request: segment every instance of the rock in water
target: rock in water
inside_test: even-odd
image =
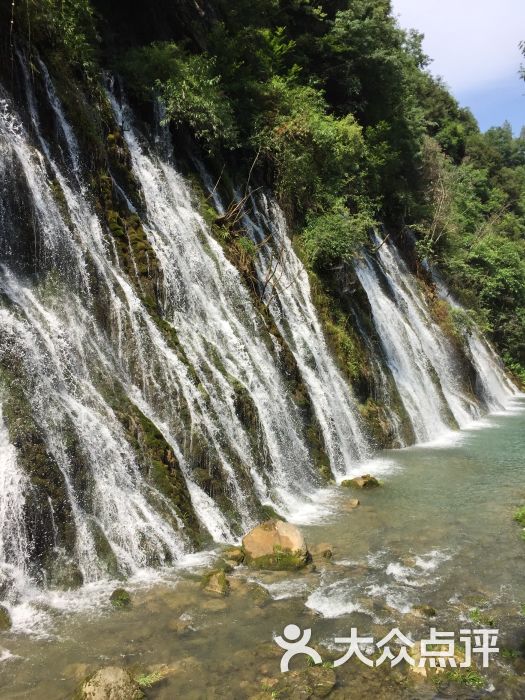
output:
[[[125,589],[121,588],[116,588],[113,592],[110,597],[110,601],[113,606],[117,608],[125,608],[131,606],[131,598],[129,594]]]
[[[435,617],[437,613],[435,609],[432,606],[425,604],[421,605],[416,605],[412,607],[412,613],[419,617],[424,617],[428,618]]]
[[[311,549],[311,553],[313,557],[321,557],[327,559],[331,559],[333,555],[333,548],[331,544],[327,543],[321,543],[316,545]]]
[[[309,560],[309,553],[303,536],[299,529],[290,523],[278,520],[270,520],[253,528],[243,539],[242,544],[244,555],[244,563],[255,568],[278,570],[291,570],[303,568]]]
[[[203,576],[202,585],[205,591],[222,596],[227,596],[230,591],[230,585],[225,573],[223,570],[214,570]]]
[[[376,487],[380,486],[380,482],[374,477],[368,474],[341,482],[341,486],[349,488],[356,488],[363,489]]]
[[[127,671],[119,667],[107,667],[98,671],[85,680],[75,698],[75,700],[142,700],[146,697],[138,685]]]

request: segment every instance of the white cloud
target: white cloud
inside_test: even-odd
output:
[[[519,41],[525,39],[525,0],[392,0],[394,14],[398,15],[401,26],[405,28],[414,28],[425,34],[424,49],[433,60],[431,71],[436,75],[441,75],[455,94],[472,90],[516,76],[522,58],[518,48]]]

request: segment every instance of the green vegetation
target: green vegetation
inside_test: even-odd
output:
[[[120,609],[127,608],[131,606],[131,598],[129,593],[125,589],[121,588],[116,588],[112,593],[110,597],[110,601],[113,607]]]
[[[194,135],[196,139],[210,148],[220,145],[232,147],[236,144],[236,129],[231,108],[221,89],[221,81],[215,70],[216,59],[205,54],[192,55],[176,44],[155,42],[151,46],[137,48],[129,51],[118,66],[124,75],[129,77],[129,84],[134,92],[140,96],[161,96],[166,110],[165,123],[171,121],[177,126],[188,128]]]
[[[154,671],[154,672],[142,674],[134,678],[135,682],[142,688],[150,688],[166,678],[168,671]]]
[[[360,252],[372,224],[384,222],[393,238],[408,225],[416,233],[418,257],[437,263],[451,289],[495,343],[511,372],[525,380],[525,133],[515,138],[508,123],[481,133],[472,114],[459,106],[441,81],[430,76],[419,33],[400,29],[388,0],[216,0],[203,8],[191,2],[159,0],[155,14],[145,5],[131,8],[122,0],[27,0],[26,5],[15,3],[15,31],[19,40],[42,53],[55,66],[62,65],[101,96],[99,76],[106,66],[118,70],[138,107],[151,107],[151,100],[161,96],[166,111],[159,117],[187,142],[188,135],[201,147],[211,169],[225,172],[236,173],[237,184],[248,182],[273,186],[293,228],[305,263],[320,276],[321,287]],[[225,231],[232,252],[248,275],[255,252],[241,232]],[[117,236],[130,227],[115,216],[111,222]],[[469,327],[446,318],[451,334]],[[10,19],[7,9],[0,9],[0,19],[5,25]],[[139,230],[131,245],[136,249],[143,244]],[[120,17],[124,23],[117,36],[114,24]],[[114,147],[118,148],[118,134],[113,134]]]
[[[520,524],[521,525],[525,527],[525,506],[522,506],[522,507],[518,509],[514,515],[514,520]]]
[[[483,676],[474,670],[452,669],[446,671],[442,674],[434,677],[434,683],[438,688],[443,685],[448,681],[451,681],[471,688],[480,689],[484,687],[486,682]]]
[[[477,608],[469,611],[469,617],[472,622],[479,625],[486,627],[492,627],[495,625],[495,621],[493,617],[489,614],[485,612],[481,611]]]

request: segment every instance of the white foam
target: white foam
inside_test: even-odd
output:
[[[346,580],[342,580],[325,586],[321,586],[309,596],[304,605],[327,618],[337,618],[355,612],[360,612],[371,616],[371,612],[355,601],[354,592],[350,591]]]

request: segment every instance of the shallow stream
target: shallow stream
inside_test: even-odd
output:
[[[268,689],[279,675],[280,652],[271,639],[291,623],[312,628],[312,643],[330,649],[336,636],[348,636],[351,627],[357,627],[360,635],[378,637],[395,626],[416,641],[427,635],[430,625],[447,632],[492,623],[500,630],[500,653],[493,658],[485,687],[464,696],[474,698],[492,690],[492,698],[525,698],[520,678],[525,668],[517,650],[525,637],[525,618],[520,611],[525,600],[525,543],[512,514],[525,502],[524,462],[525,438],[525,400],[519,398],[508,413],[493,416],[436,444],[386,452],[365,467],[383,480],[382,488],[355,493],[335,486],[320,496],[318,523],[303,527],[309,544],[331,543],[334,558],[317,562],[316,570],[293,573],[252,573],[240,566],[231,576],[232,593],[224,599],[203,593],[198,576],[214,555],[194,555],[179,572],[166,572],[164,582],[140,581],[128,586],[134,599],[130,610],[112,610],[108,600],[110,589],[106,584],[75,594],[62,594],[53,601],[16,609],[14,630],[0,636],[0,697],[4,700],[23,698],[42,700],[71,698],[78,681],[102,665],[128,666],[136,673],[150,672],[165,665],[171,673],[160,683],[147,691],[147,698],[228,698],[273,697]],[[424,698],[441,697],[430,684],[422,682],[408,691],[402,681],[391,682],[382,671],[348,666],[354,670],[351,677],[340,676],[335,697]],[[438,613],[431,621],[413,614],[413,605],[431,605]],[[247,578],[265,586],[272,598],[261,601],[260,590],[246,583]],[[357,494],[362,504],[353,510],[348,503]]]

